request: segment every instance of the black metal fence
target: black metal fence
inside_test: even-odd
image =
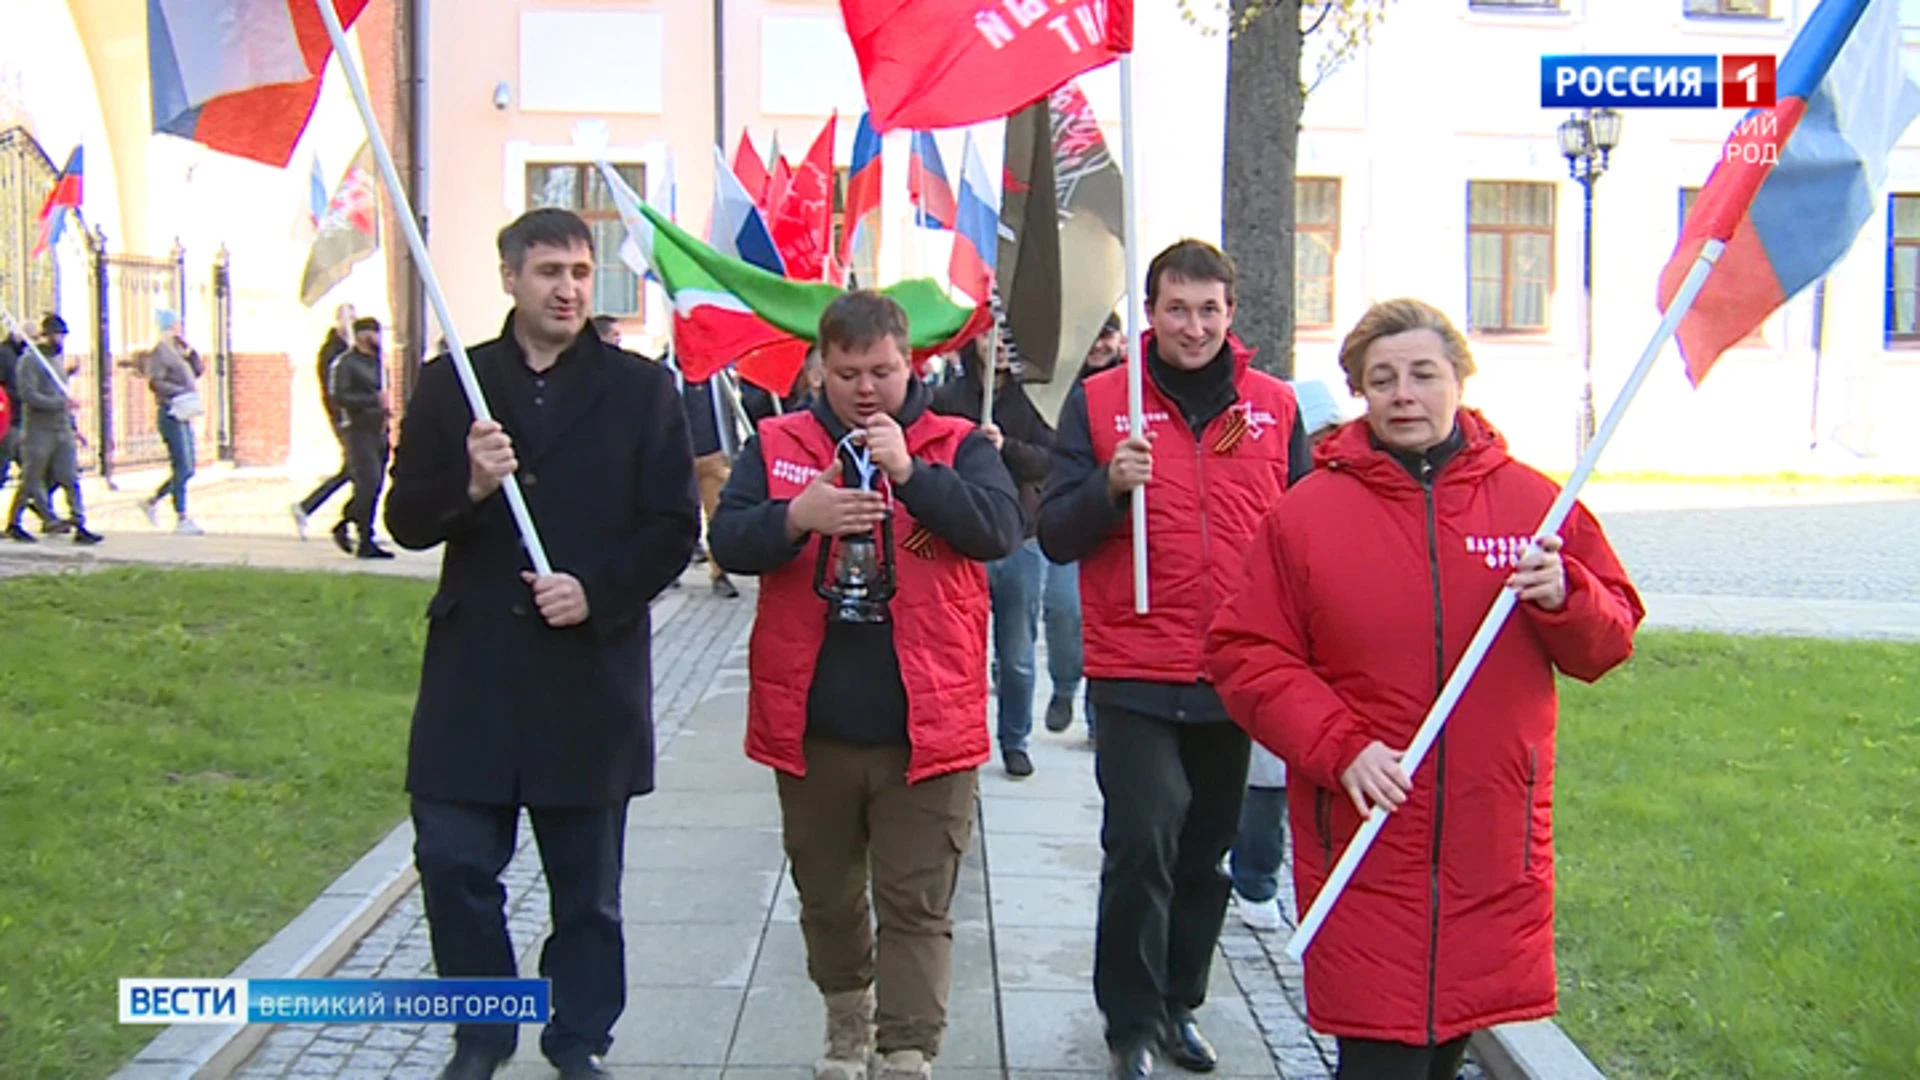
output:
[[[115,469],[165,464],[168,452],[158,432],[158,407],[142,371],[142,359],[159,339],[159,312],[172,310],[179,318],[188,343],[200,352],[205,368],[199,383],[207,412],[195,422],[195,441],[200,460],[231,458],[232,450],[231,280],[226,249],[221,247],[203,287],[190,287],[184,250],[177,244],[166,258],[109,253],[105,234],[97,228],[92,235],[91,281],[96,315],[91,349],[75,376],[92,389],[92,402],[82,401],[81,428],[94,434],[93,466],[110,479]]]
[[[189,276],[186,252],[177,241],[165,257],[110,253],[104,230],[73,227],[85,245],[84,262],[74,257],[71,240],[36,256],[40,210],[59,172],[31,134],[17,126],[0,133],[0,301],[31,331],[46,313],[64,311],[70,326],[65,358],[73,371],[68,382],[78,404],[79,429],[88,446],[82,453],[84,467],[110,478],[116,468],[164,464],[168,454],[157,429],[157,407],[140,368],[141,356],[159,340],[158,314],[166,309],[179,315],[187,342],[199,351],[206,367],[199,384],[207,412],[193,424],[200,460],[230,459],[233,451],[232,337],[233,301],[228,254],[223,245],[205,277]],[[78,303],[70,279],[83,275],[85,304]],[[61,288],[64,265],[69,287]],[[89,308],[88,319],[75,314]]]

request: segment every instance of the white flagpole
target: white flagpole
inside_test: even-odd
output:
[[[1131,51],[1120,56],[1123,194],[1125,230],[1124,246],[1127,287],[1127,329],[1129,354],[1127,366],[1130,436],[1144,439],[1144,350],[1139,347],[1142,334],[1140,322],[1143,311],[1142,286],[1138,264],[1139,233],[1137,210],[1139,175],[1136,167],[1133,57]],[[1141,615],[1149,612],[1146,485],[1134,490],[1131,496],[1135,612]]]
[[[1662,351],[1675,333],[1726,246],[1722,240],[1709,240],[1687,275],[1666,314],[1572,474],[1533,535],[1537,538],[1556,533],[1571,511],[1579,493]],[[1409,778],[1415,774],[1518,601],[1514,592],[1503,588],[1402,758],[1401,766]],[[1390,815],[1376,806],[1349,843],[1287,945],[1286,953],[1299,962]],[[1537,540],[1528,553],[1539,550]]]
[[[434,272],[427,249],[372,108],[365,83],[349,49],[349,44],[331,0],[315,0],[332,42],[333,49],[362,118],[385,185],[437,319],[443,331],[453,363],[476,421],[493,419]],[[553,571],[515,475],[508,475],[501,487],[536,573],[547,576]]]
[[[997,285],[990,271],[987,300],[994,311],[989,343],[985,349],[976,349],[982,369],[979,373],[983,384],[982,424],[993,423],[993,408],[997,376],[999,351],[1001,347],[1002,305],[997,302]],[[971,128],[965,135],[956,196],[968,185],[968,169],[976,154]],[[955,219],[952,223],[953,240],[957,245],[960,235],[958,228],[959,201],[956,197]],[[984,198],[986,191],[976,192],[977,197]]]

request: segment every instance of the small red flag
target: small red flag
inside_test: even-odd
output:
[[[755,198],[760,209],[766,210],[765,196],[768,189],[769,176],[765,165],[747,130],[743,130],[731,164],[732,170],[748,193]]]
[[[785,263],[788,277],[796,280],[817,281],[827,278],[830,249],[833,193],[833,152],[837,117],[836,113],[827,122],[776,201],[771,204],[769,229]]]

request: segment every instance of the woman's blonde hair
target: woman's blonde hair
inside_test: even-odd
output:
[[[1339,351],[1339,362],[1350,390],[1357,394],[1361,391],[1367,352],[1376,341],[1410,331],[1430,330],[1440,338],[1445,356],[1453,366],[1457,379],[1463,381],[1477,370],[1465,337],[1439,309],[1423,301],[1410,298],[1400,298],[1374,303],[1345,338]]]

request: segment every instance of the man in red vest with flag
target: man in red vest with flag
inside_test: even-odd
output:
[[[800,902],[809,973],[827,1003],[826,1051],[815,1069],[816,1080],[926,1080],[944,1034],[952,948],[951,899],[973,828],[978,768],[989,756],[985,641],[990,607],[985,562],[1005,557],[1022,542],[1024,519],[1011,477],[990,437],[969,420],[933,414],[929,389],[912,374],[906,313],[891,297],[857,290],[833,300],[818,323],[826,380],[808,410],[765,419],[738,458],[709,529],[710,554],[727,570],[761,577],[751,644],[746,752],[776,772],[785,847]],[[869,536],[877,540],[871,561],[851,558]],[[857,580],[880,584],[871,595],[852,587]]]
[[[1039,540],[1046,555],[1056,563],[1080,562],[1085,672],[1098,718],[1096,777],[1105,798],[1101,838],[1104,851],[1093,979],[1117,1078],[1144,1080],[1152,1075],[1155,1044],[1186,1069],[1210,1072],[1218,1058],[1193,1019],[1203,997],[1232,884],[1219,865],[1235,837],[1249,763],[1249,741],[1229,716],[1204,673],[1202,646],[1215,610],[1241,586],[1245,552],[1257,525],[1285,490],[1312,467],[1293,392],[1283,381],[1250,368],[1251,352],[1230,334],[1236,277],[1231,259],[1207,243],[1185,239],[1154,257],[1145,280],[1149,331],[1143,343],[1145,438],[1131,437],[1126,366],[1092,374],[1070,392],[1059,418],[1052,468],[1040,511]],[[1140,616],[1134,608],[1130,503],[1143,486],[1147,491],[1150,613]]]

